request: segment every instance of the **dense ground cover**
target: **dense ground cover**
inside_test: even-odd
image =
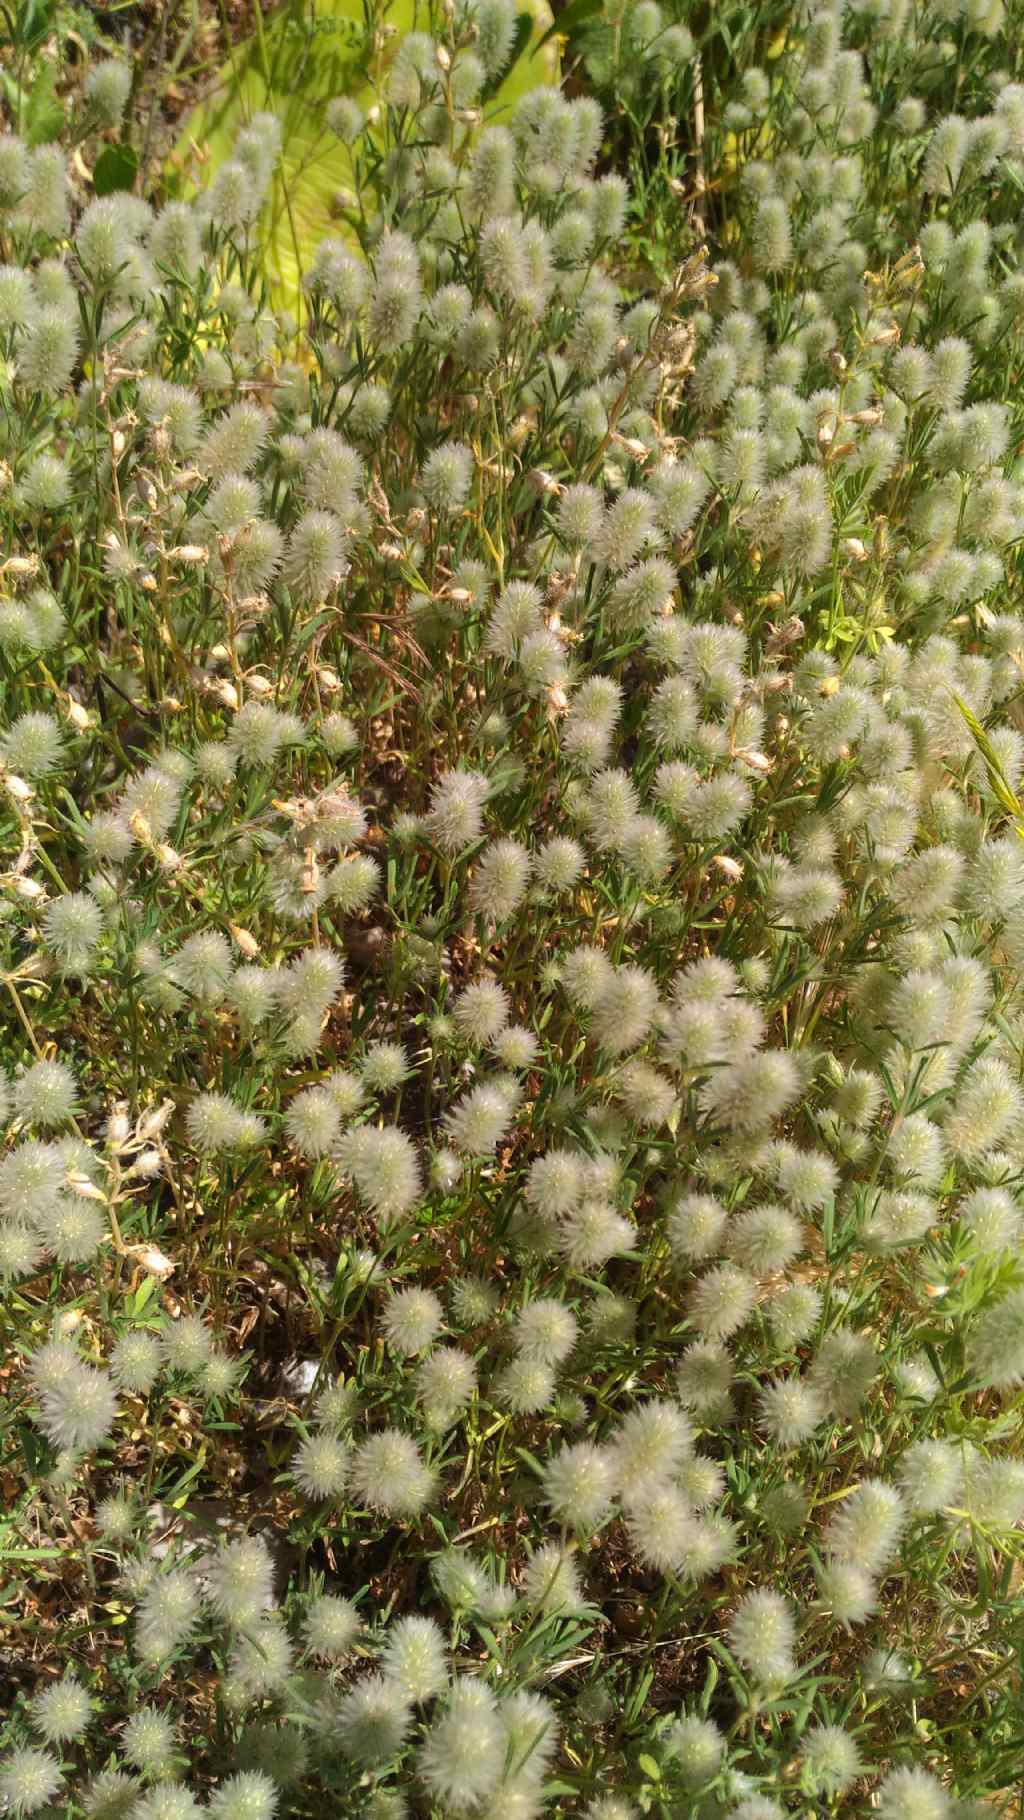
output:
[[[1021,1753],[1024,1062],[1024,626],[1020,598],[1024,129],[1019,26],[997,3],[678,17],[649,1],[573,23],[568,82],[487,114],[517,40],[508,0],[478,0],[377,45],[377,102],[334,98],[324,124],[350,147],[355,187],[305,275],[302,325],[267,306],[260,229],[280,128],[258,114],[194,202],[105,189],[133,138],[127,66],[98,56],[60,98],[64,143],[14,118],[0,145],[3,1154],[0,1163],[3,1373],[2,1793],[11,1812],[180,1820],[344,1813],[485,1820],[878,1813],[880,1820],[970,1820],[1015,1808]]]

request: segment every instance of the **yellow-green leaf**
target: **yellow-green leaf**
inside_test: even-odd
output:
[[[993,795],[1007,813],[1014,818],[1016,832],[1024,839],[1024,807],[1010,783],[997,753],[980,722],[969,707],[960,697],[955,695],[956,704],[984,761]]]
[[[276,114],[282,129],[282,154],[261,224],[266,252],[266,273],[272,304],[302,317],[301,275],[324,235],[344,233],[332,205],[339,192],[354,189],[352,154],[324,125],[326,102],[341,94],[352,96],[365,111],[376,98],[364,50],[363,10],[359,0],[318,0],[311,10],[307,0],[288,0],[245,46],[237,47],[220,72],[213,93],[191,113],[172,158],[171,181],[186,192],[214,172],[230,154],[236,136],[255,113],[266,110]],[[502,120],[523,92],[558,80],[557,45],[539,43],[551,19],[546,0],[524,0],[535,22],[531,42],[516,59],[485,110],[488,122]],[[385,23],[395,29],[394,45],[406,31],[425,27],[414,0],[392,0]]]

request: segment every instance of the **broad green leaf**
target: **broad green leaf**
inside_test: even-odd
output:
[[[105,147],[96,162],[93,177],[96,196],[105,196],[115,192],[131,190],[138,170],[138,157],[131,147],[121,144],[113,144]]]
[[[589,22],[602,14],[603,8],[603,0],[569,0],[569,4],[561,10],[557,17],[544,33],[540,43],[545,45],[552,37],[557,36],[569,39],[580,26]]]
[[[268,286],[273,307],[288,309],[301,321],[303,308],[300,279],[322,237],[346,233],[333,205],[339,192],[354,189],[351,152],[325,127],[324,114],[328,100],[346,93],[366,111],[376,98],[363,52],[363,12],[358,0],[318,0],[311,10],[306,0],[287,0],[250,43],[236,50],[219,74],[213,93],[191,113],[172,158],[172,184],[185,191],[212,174],[230,154],[236,135],[257,111],[273,111],[283,129],[281,158],[262,221]],[[557,80],[558,60],[556,47],[539,42],[550,18],[545,0],[528,0],[534,42],[517,36],[515,58],[497,92],[486,100],[487,121],[503,120],[523,93]],[[386,23],[396,28],[394,47],[406,32],[428,25],[414,0],[393,0]]]
[[[526,50],[535,29],[534,16],[526,10],[517,14],[515,31],[509,63],[509,69],[513,71],[519,59]],[[499,93],[502,85],[501,80],[488,80],[483,87],[483,102],[488,105]]]

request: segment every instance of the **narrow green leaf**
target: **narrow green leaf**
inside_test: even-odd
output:
[[[151,1275],[146,1275],[143,1279],[136,1291],[133,1300],[133,1316],[136,1318],[142,1313],[153,1296],[157,1287],[157,1279]]]
[[[40,67],[27,98],[23,120],[24,137],[29,145],[33,147],[49,143],[57,139],[63,131],[65,123],[64,107],[56,92],[56,74],[52,63],[46,62]]]

